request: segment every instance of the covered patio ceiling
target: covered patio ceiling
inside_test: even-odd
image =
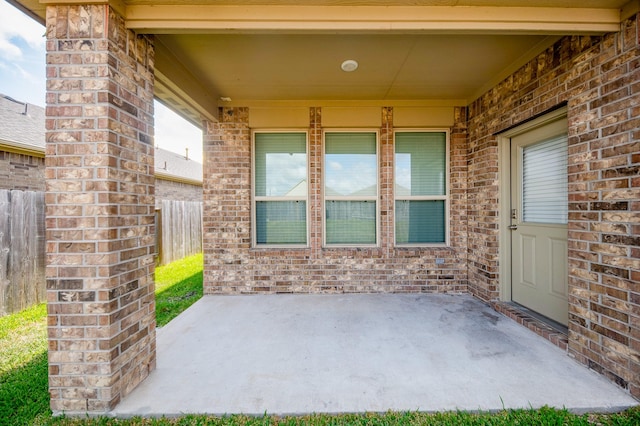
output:
[[[351,102],[392,105],[465,105],[538,54],[563,35],[600,34],[618,30],[620,21],[638,10],[640,1],[614,0],[346,0],[217,0],[126,0],[110,4],[125,16],[128,27],[140,33],[154,34],[156,38],[156,97],[197,125],[204,119],[216,120],[218,106],[251,106],[267,104],[322,105]],[[46,3],[61,3],[57,0],[15,0],[42,19]],[[340,65],[347,59],[358,61],[358,69],[352,72],[342,72]],[[77,3],[105,3],[99,0],[85,0]]]

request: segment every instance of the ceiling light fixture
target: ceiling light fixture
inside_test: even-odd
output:
[[[221,98],[220,96],[220,101],[226,102],[230,102],[232,101],[231,97],[223,96]]]
[[[346,72],[351,72],[355,71],[358,67],[359,65],[357,61],[353,60],[345,60],[341,65],[341,69]]]

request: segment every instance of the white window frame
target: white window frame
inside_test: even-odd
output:
[[[279,248],[283,249],[296,248],[306,248],[310,247],[310,173],[309,167],[310,161],[309,133],[308,129],[269,129],[267,130],[255,129],[251,131],[251,230],[252,248]],[[305,134],[306,164],[306,178],[307,186],[306,197],[258,196],[255,194],[256,182],[256,164],[255,153],[256,135],[267,133],[273,134],[294,133]],[[257,219],[256,215],[257,209],[257,203],[261,201],[305,201],[306,233],[306,244],[257,244]]]
[[[378,247],[380,243],[380,178],[381,174],[380,163],[380,133],[379,129],[363,128],[352,128],[348,129],[340,128],[323,129],[322,140],[322,157],[321,161],[322,173],[322,220],[323,248],[340,248],[345,247],[349,248],[358,247]],[[371,133],[375,134],[376,140],[376,195],[355,197],[343,196],[335,196],[327,197],[325,193],[326,185],[326,135],[329,133]],[[374,244],[335,244],[327,243],[326,220],[326,201],[373,201],[376,203],[375,216],[375,226],[376,228]]]
[[[445,128],[401,128],[399,129],[394,129],[393,136],[393,200],[393,236],[394,244],[398,247],[448,247],[450,244],[450,130]],[[423,196],[408,196],[398,197],[396,193],[396,135],[400,133],[445,133],[445,195]],[[396,219],[395,212],[396,201],[419,201],[442,200],[445,202],[444,223],[445,221],[444,238],[445,242],[433,243],[398,243],[396,240]]]

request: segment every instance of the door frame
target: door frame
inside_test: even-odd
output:
[[[559,108],[497,134],[498,152],[499,194],[499,266],[498,270],[499,276],[499,300],[505,302],[512,302],[512,273],[511,256],[512,252],[510,227],[511,221],[511,142],[511,138],[537,128],[542,127],[550,123],[567,117],[568,107],[564,105]]]

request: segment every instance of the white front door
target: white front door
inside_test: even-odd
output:
[[[511,138],[511,224],[510,228],[512,253],[512,300],[532,310],[564,325],[568,323],[567,222],[568,201],[567,196],[567,124],[565,118],[526,132]]]

